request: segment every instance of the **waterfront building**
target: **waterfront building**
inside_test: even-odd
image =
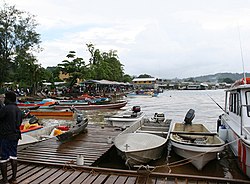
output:
[[[157,79],[155,78],[134,78],[132,81],[133,84],[135,88],[146,89],[156,89],[158,88]]]

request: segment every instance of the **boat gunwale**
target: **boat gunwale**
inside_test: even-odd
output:
[[[141,113],[140,116],[134,117],[129,117],[115,116],[105,117],[104,119],[107,121],[118,121],[122,120],[127,122],[140,120],[141,119],[145,116],[145,113]]]
[[[119,135],[116,138],[120,136],[123,136],[128,134],[133,135],[131,134],[136,135],[141,134],[157,138],[159,137],[162,138],[162,143],[157,145],[156,147],[155,145],[150,147],[146,149],[145,148],[134,150],[123,150],[116,146],[116,140],[114,143],[117,149],[118,149],[122,152],[127,153],[134,152],[138,152],[150,150],[158,148],[165,145],[167,143],[168,139],[166,138],[164,138],[160,136],[148,133],[127,133]]]

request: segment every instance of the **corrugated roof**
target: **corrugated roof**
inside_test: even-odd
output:
[[[129,83],[119,82],[115,81],[101,80],[88,80],[81,83],[93,83],[107,85],[132,85]]]
[[[137,81],[135,82],[142,81],[156,81],[156,78],[137,78],[133,79],[133,82]]]

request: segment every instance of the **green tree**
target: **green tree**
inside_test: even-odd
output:
[[[217,82],[224,82],[230,84],[235,83],[233,82],[235,81],[230,78],[221,78],[217,80],[219,81]]]
[[[62,61],[62,64],[58,64],[58,66],[64,74],[69,74],[68,82],[70,83],[69,85],[70,89],[77,81],[77,79],[82,79],[84,78],[84,74],[87,74],[87,70],[84,59],[82,58],[76,57],[76,55],[75,51],[70,51],[68,55],[66,57],[69,59],[71,59],[71,62],[70,60],[66,60]]]
[[[123,76],[123,78],[122,82],[131,82],[132,81],[132,77],[130,75],[126,74]]]
[[[22,61],[23,58],[26,62],[29,58],[31,63],[32,61],[34,66],[36,61],[32,53],[35,51],[39,51],[41,50],[39,46],[40,42],[40,36],[35,30],[37,24],[35,21],[34,16],[22,11],[16,9],[15,6],[9,6],[6,3],[0,10],[0,85],[7,80],[9,80],[13,65],[14,63],[17,67],[23,65],[16,63]],[[21,76],[24,73],[20,73]]]
[[[16,82],[21,86],[23,87],[27,87],[32,88],[32,91],[34,95],[36,93],[39,86],[38,84],[48,76],[48,72],[47,74],[46,71],[42,66],[41,68],[41,64],[37,64],[37,62],[36,58],[32,55],[28,54],[30,53],[23,52],[23,54],[21,54],[15,57],[14,72],[14,76],[12,80]]]
[[[152,76],[148,74],[141,74],[141,76],[140,74],[138,78],[152,78]]]
[[[123,70],[123,66],[120,62],[117,53],[117,51],[113,50],[108,51],[110,52],[102,52],[98,49],[95,49],[94,45],[92,44],[86,44],[89,52],[90,52],[90,56],[91,56],[89,60],[90,78],[99,80],[104,79],[114,81],[122,81],[124,73]]]
[[[62,82],[62,81],[59,77],[59,76],[61,69],[59,67],[55,66],[53,67],[47,67],[46,70],[47,75],[46,80],[47,81],[52,83],[57,82]]]

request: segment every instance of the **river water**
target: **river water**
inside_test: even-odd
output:
[[[174,123],[175,122],[183,122],[184,118],[186,114],[189,109],[195,109],[195,117],[192,123],[203,123],[212,131],[216,132],[217,122],[218,116],[223,113],[223,112],[210,97],[212,97],[220,106],[224,107],[224,90],[177,90],[179,91],[172,90],[161,92],[158,97],[141,97],[131,98],[127,97],[128,104],[123,108],[119,110],[107,110],[89,111],[85,111],[91,123],[101,124],[105,123],[103,119],[105,115],[109,115],[118,113],[118,112],[130,109],[134,106],[140,106],[142,111],[146,113],[146,117],[152,117],[155,112],[160,112],[165,113],[168,119],[172,119]],[[190,164],[181,165],[177,167],[171,169],[164,167],[159,170],[174,173],[189,174],[213,176],[229,178],[248,179],[241,172],[238,168],[236,163],[231,152],[226,148],[224,152],[220,155],[220,159],[212,161],[205,166],[202,171],[198,171],[195,167]],[[169,163],[182,159],[171,150],[169,158]],[[163,164],[166,162],[164,161],[159,164]]]

